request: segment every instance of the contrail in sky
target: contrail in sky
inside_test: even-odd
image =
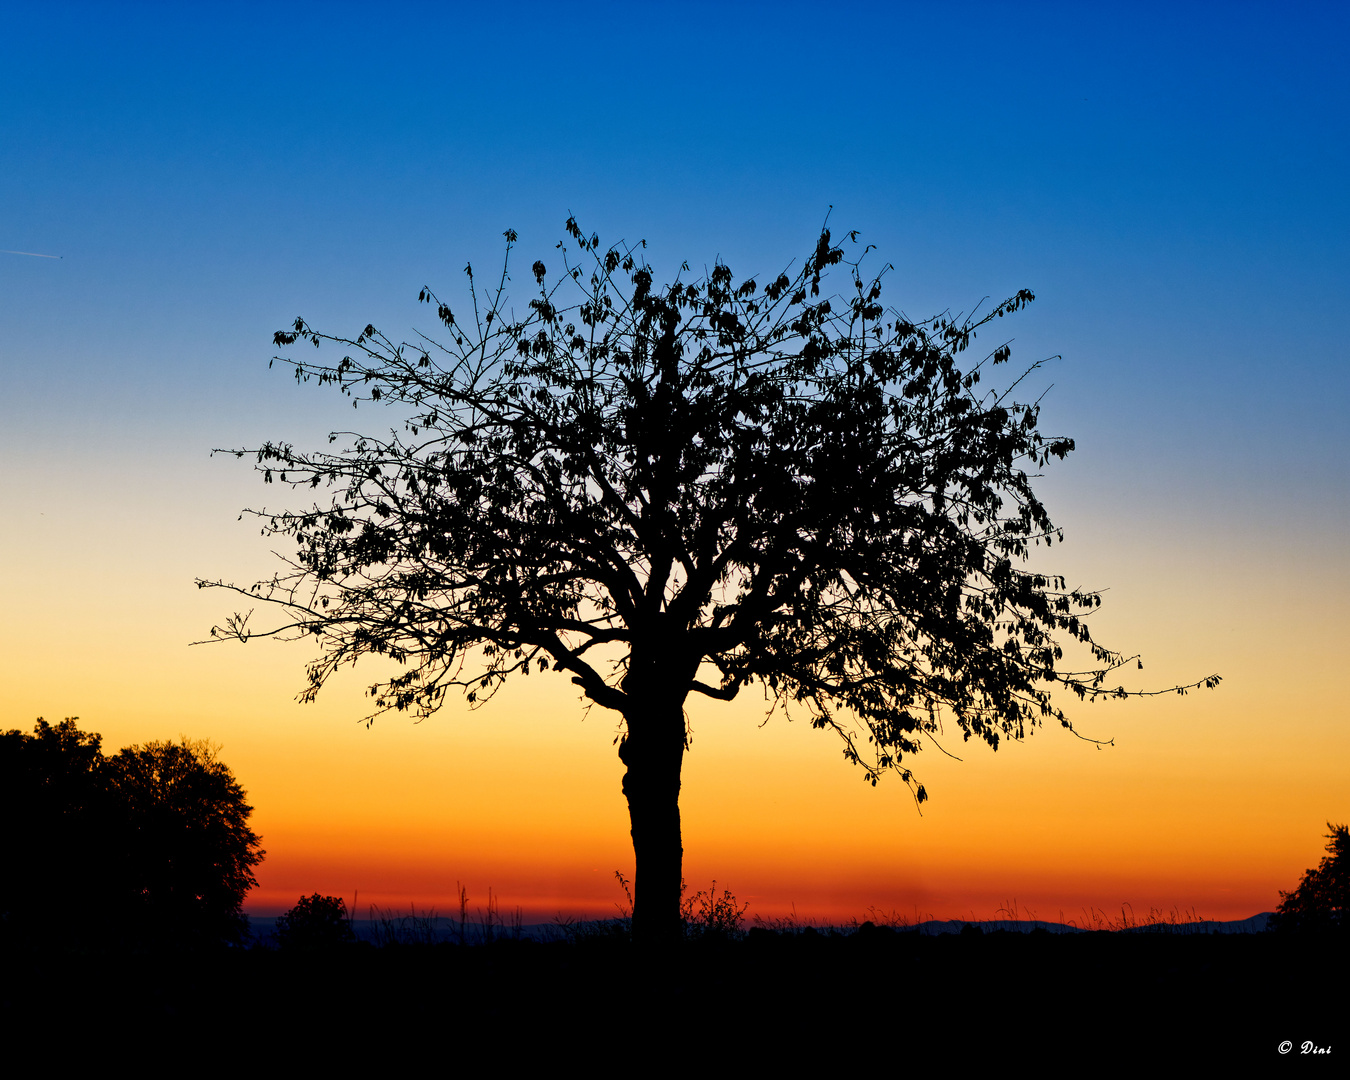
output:
[[[0,249],[0,253],[21,255],[53,259],[62,259],[62,256],[28,252],[4,249]]]

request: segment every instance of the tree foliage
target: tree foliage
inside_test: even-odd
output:
[[[115,860],[116,829],[107,787],[106,763],[99,734],[80,731],[72,717],[53,726],[39,718],[31,735],[15,729],[0,734],[0,806],[8,849],[0,869],[0,912],[7,941],[53,932],[81,934],[91,919],[98,919],[116,893],[111,880],[119,870]]]
[[[133,920],[156,933],[177,939],[238,940],[248,926],[240,910],[248,890],[258,884],[252,870],[261,860],[260,839],[247,825],[252,808],[245,802],[247,795],[209,742],[183,739],[179,742],[160,741],[121,749],[108,763],[111,790],[127,826],[124,857],[131,875],[129,886]]]
[[[1350,847],[1350,827],[1328,823],[1327,850],[1318,867],[1308,869],[1293,892],[1281,892],[1282,899],[1272,922],[1272,928],[1284,931],[1320,933],[1344,933],[1350,929]]]
[[[294,906],[276,920],[275,932],[278,943],[282,948],[316,951],[333,948],[356,941],[344,899],[316,893],[306,897],[301,897]]]
[[[1021,737],[1047,717],[1070,724],[1050,695],[1058,687],[1083,698],[1126,694],[1107,677],[1134,660],[1097,644],[1085,617],[1102,602],[1099,593],[1069,589],[1062,578],[1019,568],[1033,547],[1062,539],[1032,487],[1036,470],[1073,450],[1073,440],[1039,432],[1039,405],[984,386],[987,375],[1011,356],[1007,340],[961,367],[977,336],[1034,299],[1026,289],[983,313],[915,321],[881,303],[882,273],[869,279],[826,229],[797,274],[738,282],[720,262],[705,278],[657,288],[638,248],[604,247],[567,221],[577,253],[560,244],[561,275],[533,263],[536,294],[523,314],[508,307],[509,262],[494,290],[473,287],[467,319],[424,288],[445,332],[400,343],[369,326],[353,339],[328,336],[300,320],[276,344],[335,344],[345,355],[332,363],[290,358],[296,378],[402,408],[404,426],[384,436],[334,434],[348,445],[334,453],[306,453],[279,442],[251,451],[266,481],[334,491],[328,503],[263,515],[266,533],[294,539],[298,553],[286,572],[243,592],[283,606],[294,621],[261,632],[311,634],[321,648],[303,696],[310,700],[335,670],[369,653],[389,656],[408,670],[370,689],[379,710],[435,711],[451,687],[478,703],[511,674],[558,667],[595,702],[625,712],[623,681],[639,637],[664,634],[677,649],[683,689],[729,700],[748,682],[762,682],[776,702],[805,706],[815,726],[834,729],[871,779],[915,752],[949,714],[965,738]],[[1063,638],[1083,643],[1096,664],[1087,670],[1063,670]],[[256,634],[242,615],[212,633],[246,639]],[[842,264],[844,294],[822,296],[822,279]],[[613,675],[589,660],[609,645],[621,650]],[[850,719],[861,719],[872,754],[864,753]]]
[[[338,669],[371,654],[392,658],[403,670],[371,686],[376,709],[433,713],[452,689],[481,704],[510,676],[561,670],[589,700],[623,715],[621,751],[638,865],[635,928],[642,923],[644,858],[659,866],[663,934],[679,933],[679,770],[688,735],[682,706],[690,692],[728,701],[753,682],[777,705],[841,736],[844,753],[872,781],[893,769],[924,799],[908,760],[952,723],[964,739],[1022,738],[1046,719],[1070,726],[1057,695],[1125,696],[1111,674],[1136,660],[1098,644],[1088,626],[1101,597],[1025,565],[1034,548],[1062,539],[1033,487],[1040,469],[1073,449],[1073,440],[1041,433],[1039,403],[1014,396],[1022,378],[996,379],[1011,353],[1007,338],[973,352],[977,339],[1034,299],[1026,289],[986,310],[917,321],[881,301],[885,268],[869,276],[854,233],[838,245],[826,228],[801,266],[767,278],[737,280],[727,265],[659,286],[640,245],[605,247],[569,218],[554,273],[535,260],[529,304],[517,310],[508,299],[513,231],[500,277],[484,289],[468,265],[469,303],[458,312],[424,288],[441,330],[404,341],[368,325],[354,337],[330,336],[298,318],[275,344],[337,351],[282,356],[297,378],[393,408],[401,425],[383,435],[334,432],[335,450],[310,452],[281,441],[230,453],[253,457],[264,481],[326,494],[307,508],[259,511],[265,533],[295,545],[284,571],[251,586],[226,586],[284,611],[281,621],[255,630],[243,613],[212,629],[213,638],[304,635],[318,646],[302,698],[309,701]]]
[[[205,944],[240,941],[248,925],[240,909],[262,855],[259,838],[248,827],[246,794],[209,744],[184,740],[128,747],[111,757],[103,755],[99,734],[81,731],[72,717],[54,726],[39,719],[31,735],[14,729],[0,735],[0,803],[11,847],[0,886],[0,913],[10,939],[108,945],[147,943]]]

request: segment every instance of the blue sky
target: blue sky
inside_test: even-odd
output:
[[[0,254],[0,448],[18,476],[39,476],[55,461],[100,479],[71,499],[124,505],[163,468],[192,488],[237,484],[205,451],[280,436],[320,436],[334,419],[333,404],[267,370],[271,333],[300,314],[324,329],[350,332],[371,321],[397,335],[429,321],[413,300],[424,283],[454,301],[465,262],[495,266],[507,226],[519,230],[524,264],[551,252],[569,211],[607,240],[646,238],[657,271],[724,258],[740,273],[764,274],[805,253],[829,206],[837,230],[856,228],[894,268],[887,298],[915,317],[1032,287],[1039,300],[1012,324],[1015,358],[1065,357],[1044,370],[1047,427],[1078,437],[1079,452],[1046,481],[1067,522],[1087,506],[1109,533],[1215,526],[1226,542],[1336,548],[1349,519],[1346,300],[1350,279],[1350,82],[1344,67],[1350,15],[1341,5],[495,5],[220,5],[9,5],[0,10],[0,247],[63,255],[59,261]]]
[[[1347,389],[1339,329],[1347,282],[1347,14],[1343,8],[1270,6],[843,5],[645,6],[388,7],[274,6],[40,5],[5,8],[0,213],[2,247],[64,254],[56,265],[9,255],[0,266],[0,317],[20,422],[126,393],[133,412],[172,400],[181,419],[201,390],[228,391],[267,354],[270,332],[300,312],[326,325],[416,320],[410,300],[424,282],[453,295],[463,261],[495,262],[503,228],[518,228],[526,257],[549,251],[569,210],[605,238],[647,238],[657,266],[721,258],[760,274],[805,251],[828,206],[838,228],[858,228],[896,268],[891,298],[916,315],[1029,286],[1042,298],[1019,332],[1027,355],[1064,353],[1054,401],[1071,416],[1110,395],[1123,412],[1092,420],[1144,429],[1173,449],[1212,459],[1214,442],[1250,449],[1254,432],[1281,432],[1270,454],[1294,442],[1306,468],[1347,433],[1336,399]],[[59,403],[34,361],[57,348],[68,371]],[[1173,448],[1181,413],[1204,435]]]

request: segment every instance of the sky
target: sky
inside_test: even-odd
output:
[[[1047,728],[996,753],[974,743],[913,762],[931,797],[920,815],[903,783],[868,786],[827,735],[765,715],[761,700],[692,701],[682,803],[689,888],[728,887],[760,917],[993,917],[1002,910],[1049,919],[1152,909],[1234,919],[1272,908],[1322,852],[1326,822],[1350,820],[1350,720],[1341,683],[1350,642],[1350,418],[1345,322],[1350,281],[1350,11],[1335,4],[192,5],[0,4],[0,249],[0,271],[0,728],[76,715],[111,748],[181,735],[212,739],[249,793],[267,854],[247,910],[274,914],[315,890],[384,906],[450,909],[460,888],[536,918],[612,912],[632,863],[611,716],[585,710],[565,678],[535,677],[473,713],[454,701],[425,723],[386,717],[367,729],[359,668],[301,707],[304,644],[192,645],[233,610],[225,594],[193,588],[196,577],[248,582],[272,573],[276,555],[241,510],[277,498],[244,463],[209,452],[279,439],[319,448],[331,429],[395,422],[270,369],[272,333],[295,320],[349,335],[371,322],[397,336],[431,324],[418,289],[456,297],[465,263],[493,266],[512,227],[524,265],[553,251],[569,213],[606,243],[644,239],[658,277],[723,259],[739,275],[772,274],[809,253],[822,222],[859,232],[891,271],[885,299],[916,318],[1033,288],[1038,300],[1012,322],[1014,361],[1041,361],[1042,427],[1078,445],[1038,486],[1067,541],[1053,563],[1076,586],[1106,590],[1097,638],[1145,659],[1139,689],[1224,676],[1218,690],[1079,707],[1076,725],[1108,748]]]

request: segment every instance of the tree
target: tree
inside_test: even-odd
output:
[[[280,947],[311,951],[320,951],[344,945],[356,940],[343,898],[322,895],[317,892],[308,897],[301,897],[295,906],[277,918],[275,933]]]
[[[1327,852],[1317,868],[1308,868],[1294,892],[1281,892],[1282,900],[1271,923],[1276,930],[1321,933],[1343,933],[1350,929],[1350,836],[1350,827],[1328,823]]]
[[[182,941],[240,941],[248,928],[241,907],[248,890],[257,884],[253,871],[263,858],[259,837],[247,826],[252,810],[246,794],[210,743],[183,739],[177,743],[162,741],[124,748],[108,762],[110,784],[124,817],[128,915],[133,925],[144,928],[144,934]]]
[[[212,581],[283,609],[278,624],[254,631],[243,613],[212,629],[213,638],[309,635],[319,647],[301,700],[311,700],[334,672],[368,654],[386,655],[406,669],[371,688],[377,709],[433,713],[455,687],[479,705],[511,674],[561,670],[590,701],[622,716],[620,750],[636,860],[635,938],[672,941],[679,935],[682,844],[678,803],[689,693],[730,701],[749,682],[843,738],[843,752],[872,782],[890,769],[925,798],[907,763],[948,713],[966,739],[1022,738],[1046,717],[1069,726],[1051,691],[1091,698],[1127,693],[1105,680],[1129,659],[1094,642],[1085,619],[1101,598],[1020,566],[1034,546],[1061,539],[1033,490],[1033,472],[1074,445],[1038,432],[1038,405],[978,387],[1011,354],[1006,341],[963,370],[957,361],[981,332],[1034,299],[1026,290],[983,313],[915,321],[881,303],[884,270],[870,278],[825,229],[804,264],[761,285],[717,263],[705,277],[658,287],[639,245],[604,248],[569,218],[560,274],[533,263],[534,295],[522,314],[507,303],[512,230],[500,279],[484,290],[468,267],[470,311],[458,315],[427,288],[420,295],[443,323],[442,339],[398,340],[369,325],[353,339],[325,334],[299,319],[275,343],[338,347],[340,359],[280,357],[296,377],[399,410],[402,428],[381,436],[335,433],[336,452],[303,452],[284,442],[225,452],[254,456],[264,482],[331,492],[322,506],[260,514],[266,534],[291,538],[298,552],[275,577],[247,588]],[[1062,639],[1080,644],[1087,668],[1064,670]],[[821,291],[830,270],[847,276],[842,296]]]
[[[15,729],[0,734],[0,818],[3,822],[7,849],[0,871],[0,915],[8,940],[38,940],[58,936],[80,940],[116,900],[112,877],[117,872],[115,815],[107,789],[106,763],[99,734],[80,731],[74,718],[67,718],[54,726],[39,717],[31,735]]]
[[[126,748],[110,758],[103,754],[99,734],[80,731],[72,717],[54,727],[39,719],[31,736],[15,729],[0,735],[0,804],[10,848],[0,883],[0,910],[9,938],[95,944],[171,942],[181,944],[239,942],[248,924],[240,909],[246,893],[256,882],[252,870],[263,858],[259,839],[249,828],[246,794],[208,743],[158,742]]]

